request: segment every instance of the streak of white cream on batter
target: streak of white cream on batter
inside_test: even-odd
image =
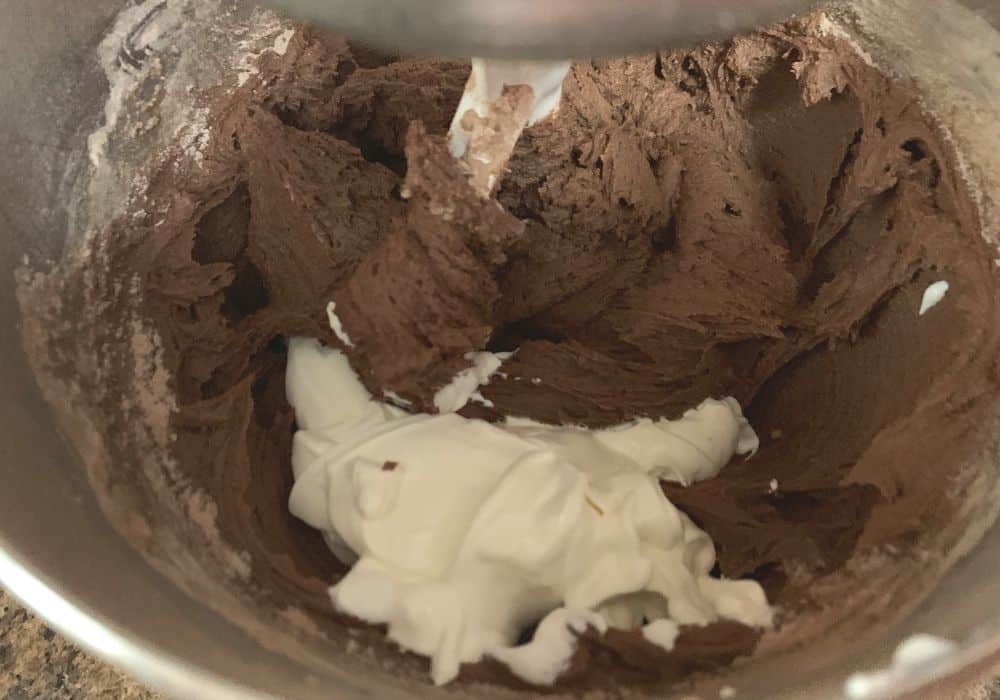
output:
[[[326,310],[329,324],[335,335],[346,347],[355,347],[353,342],[344,328],[341,320],[336,313],[336,303],[331,301],[327,305]]]
[[[475,401],[491,408],[494,404],[479,393],[479,388],[489,384],[492,376],[498,372],[503,363],[514,354],[509,352],[496,353],[484,352],[469,353],[464,357],[471,362],[471,366],[459,372],[450,382],[435,393],[434,404],[440,413],[457,412],[470,401]]]
[[[942,301],[951,287],[947,281],[942,280],[930,284],[926,289],[923,295],[918,315],[922,316]]]

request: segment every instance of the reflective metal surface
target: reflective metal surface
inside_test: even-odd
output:
[[[802,12],[819,3],[813,0],[599,0],[266,0],[270,4],[312,21],[321,22],[379,48],[397,51],[462,57],[473,56],[517,58],[584,58],[687,45],[706,40],[717,39]]]
[[[379,675],[320,673],[302,657],[269,650],[153,570],[107,523],[91,492],[77,458],[60,435],[40,395],[20,344],[13,272],[26,254],[37,260],[59,256],[67,226],[66,203],[60,197],[69,155],[83,149],[86,135],[98,124],[106,86],[92,50],[126,0],[36,0],[31,3],[0,1],[0,150],[0,307],[0,473],[0,582],[56,628],[145,682],[177,698],[221,699],[281,697],[301,700],[464,696],[418,684],[403,692]],[[855,668],[883,663],[900,639],[917,631],[945,635],[962,643],[962,651],[947,664],[953,676],[938,683],[954,685],[1000,661],[1000,529],[994,527],[906,623],[877,640],[857,644],[848,657],[807,664],[785,659],[762,660],[741,670],[740,698],[816,700],[839,697],[844,677]],[[999,134],[1000,111],[997,71],[982,71],[975,56],[1000,55],[1000,37],[949,0],[857,0],[870,9],[875,35],[893,26],[908,46],[930,47],[951,56],[933,90],[960,90],[964,101],[947,118],[957,139]],[[989,198],[1000,201],[1000,149],[983,148],[969,155],[992,180]],[[885,60],[898,67],[916,63],[912,51],[892,49]],[[913,697],[945,697],[942,684],[929,691],[914,691]],[[999,456],[990,452],[979,465],[995,468]],[[984,490],[983,510],[991,506],[988,490]]]

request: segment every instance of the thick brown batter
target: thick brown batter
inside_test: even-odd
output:
[[[251,572],[271,605],[303,607],[322,629],[356,623],[333,616],[325,590],[343,571],[318,536],[287,513],[293,416],[284,398],[284,337],[306,334],[338,347],[324,310],[331,299],[355,345],[347,354],[373,393],[392,391],[430,411],[432,394],[466,364],[467,351],[520,349],[484,392],[496,408],[470,407],[467,414],[488,418],[507,415],[601,427],[639,416],[674,417],[709,396],[735,395],[763,439],[760,453],[691,488],[665,487],[670,498],[713,536],[723,575],[759,577],[787,619],[822,604],[810,586],[858,553],[889,546],[905,552],[951,516],[956,505],[945,496],[950,476],[980,443],[976,426],[997,397],[998,285],[971,203],[955,173],[952,152],[907,86],[890,82],[840,42],[804,22],[719,46],[573,66],[557,116],[525,131],[494,200],[479,200],[446,149],[444,135],[468,73],[463,64],[385,57],[303,29],[284,55],[264,58],[261,73],[235,92],[212,98],[211,140],[200,166],[173,155],[151,178],[145,215],[124,218],[103,236],[111,267],[107,289],[139,285],[142,315],[155,324],[176,402],[171,449],[182,472],[217,503],[222,538],[250,555]],[[673,680],[751,652],[759,636],[736,624],[685,631],[670,656],[627,632],[586,638],[564,682],[572,686]],[[924,317],[916,315],[924,288],[942,278],[952,286],[944,301]],[[464,677],[513,682],[502,669],[486,663],[464,670]],[[111,327],[119,321],[112,303],[97,318]]]

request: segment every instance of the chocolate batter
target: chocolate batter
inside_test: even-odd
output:
[[[881,75],[845,44],[806,21],[697,50],[574,65],[558,115],[524,132],[493,200],[477,196],[443,139],[469,70],[460,63],[386,57],[305,28],[295,35],[285,56],[265,55],[260,73],[234,92],[210,96],[210,141],[199,164],[177,151],[152,173],[144,210],[122,218],[100,237],[109,259],[107,290],[138,289],[141,315],[155,326],[174,401],[169,448],[184,476],[217,503],[220,536],[245,553],[266,605],[303,608],[324,635],[358,623],[333,614],[325,591],[344,571],[316,534],[287,513],[293,415],[284,398],[285,337],[304,334],[345,350],[375,396],[391,391],[431,412],[433,393],[464,367],[469,350],[519,350],[483,392],[496,408],[469,407],[466,414],[491,419],[506,415],[599,427],[642,416],[675,418],[708,396],[737,396],[763,440],[755,458],[733,462],[718,478],[686,488],[664,486],[669,497],[710,534],[718,548],[721,575],[759,578],[787,621],[829,604],[814,585],[865,551],[908,552],[955,513],[948,482],[981,442],[978,425],[997,399],[1000,289],[951,150],[910,89]],[[673,681],[751,653],[760,635],[731,622],[684,631],[670,655],[627,632],[585,635],[564,688]],[[940,278],[951,283],[949,295],[925,317],[916,315],[924,288]],[[500,666],[486,662],[464,669],[462,678],[520,685]],[[344,348],[329,328],[325,308],[331,299],[355,346]],[[94,312],[98,323],[122,324],[113,302]]]

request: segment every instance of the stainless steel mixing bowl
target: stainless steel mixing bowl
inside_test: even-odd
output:
[[[382,675],[353,673],[345,666],[320,664],[306,653],[272,651],[160,575],[112,529],[100,509],[75,452],[61,436],[48,406],[43,402],[21,345],[13,272],[26,255],[34,260],[58,258],[71,217],[62,185],[80,173],[73,171],[88,134],[99,124],[107,86],[94,58],[94,48],[126,0],[35,0],[31,3],[0,0],[0,137],[4,158],[0,167],[0,318],[6,331],[0,335],[0,449],[0,582],[60,631],[149,684],[180,698],[360,698],[453,697],[457,694],[420,685],[402,687]],[[951,0],[859,0],[838,5],[839,28],[877,61],[920,86],[965,155],[968,175],[984,188],[981,213],[985,235],[996,241],[1000,215],[1000,36],[984,21]],[[993,448],[971,465],[980,495],[970,503],[969,528],[955,553],[964,555],[938,588],[907,621],[874,640],[862,638],[840,657],[765,660],[739,670],[740,698],[838,698],[846,675],[859,668],[883,664],[900,639],[918,630],[959,640],[962,648],[940,670],[943,679],[931,690],[915,691],[914,697],[945,697],[944,689],[1000,664],[1000,527],[981,532],[996,514],[999,457]],[[897,689],[903,693],[924,680],[913,677]],[[988,10],[993,0],[978,0]]]

